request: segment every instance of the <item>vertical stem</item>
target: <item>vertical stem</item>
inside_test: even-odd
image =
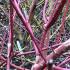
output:
[[[9,38],[8,43],[8,47],[7,54],[8,52],[7,57],[7,70],[10,70],[10,60],[13,53],[13,46],[14,48],[13,39],[13,22],[14,24],[13,17],[13,8],[11,4],[11,1],[10,3],[10,8],[9,21]]]
[[[63,34],[64,34],[64,26],[66,19],[66,15],[68,11],[70,2],[70,0],[68,0],[67,5],[66,3],[66,7],[63,14],[61,22],[60,33]]]
[[[11,43],[11,51],[13,54],[13,46],[14,48],[13,39],[13,28],[14,18],[13,14],[14,16],[14,10],[10,1],[10,14],[9,25],[10,29],[9,34],[9,43]]]
[[[48,3],[48,0],[45,0],[45,2],[43,10],[43,18],[45,25],[47,23],[46,14],[46,7]]]

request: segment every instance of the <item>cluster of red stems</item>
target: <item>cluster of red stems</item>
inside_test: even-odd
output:
[[[6,64],[7,70],[10,70],[10,66],[12,66],[16,68],[18,70],[30,70],[26,68],[23,68],[12,63],[11,60],[13,57],[17,55],[18,56],[26,55],[34,53],[36,54],[36,58],[35,62],[31,68],[31,70],[70,70],[70,69],[60,67],[70,61],[70,57],[68,55],[65,60],[56,66],[55,64],[54,66],[52,60],[58,57],[63,53],[69,49],[70,49],[70,39],[69,39],[66,41],[65,42],[56,44],[51,47],[53,50],[54,51],[49,54],[50,55],[45,54],[45,50],[48,50],[49,47],[48,44],[49,39],[47,35],[47,41],[45,45],[44,42],[45,44],[46,34],[48,35],[50,28],[52,25],[57,24],[54,22],[56,22],[59,16],[62,11],[63,7],[66,5],[65,9],[64,10],[63,16],[61,21],[61,25],[60,29],[63,30],[62,28],[64,28],[64,24],[66,20],[66,14],[67,14],[70,2],[70,0],[55,0],[55,2],[52,10],[49,16],[49,18],[47,18],[46,13],[46,7],[48,3],[48,0],[45,0],[45,2],[43,10],[43,21],[44,25],[43,26],[43,30],[41,40],[39,40],[35,37],[30,24],[30,19],[32,18],[32,14],[36,5],[37,0],[33,0],[32,5],[30,9],[29,18],[26,18],[22,12],[19,5],[20,4],[20,0],[8,0],[10,1],[10,5],[9,18],[9,36],[8,43],[7,56],[7,60],[3,55],[2,57],[1,53],[4,47],[4,38],[1,38],[2,42],[2,48],[0,48],[1,49],[0,54],[0,60],[1,60],[5,61],[0,65],[1,66],[4,64]],[[17,14],[20,19],[28,32],[31,38],[33,45],[33,46],[35,50],[36,51],[32,51],[24,52],[21,54],[19,52],[15,54],[14,55],[13,47],[14,49],[13,38],[13,29],[14,21],[16,14]],[[58,35],[58,39],[59,41],[59,37]],[[56,47],[57,46],[59,47]]]

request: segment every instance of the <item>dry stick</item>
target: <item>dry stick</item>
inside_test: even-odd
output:
[[[32,0],[32,5],[30,6],[29,15],[29,21],[31,21],[34,15],[34,12],[36,8],[36,3],[37,5],[38,0]]]
[[[54,52],[51,53],[46,57],[46,61],[49,61],[50,59],[54,59],[60,56],[62,53],[70,49],[70,39],[69,39],[60,45],[58,48],[55,49]],[[38,70],[41,69],[41,67],[45,68],[47,66],[45,65],[44,61],[40,61],[40,63],[38,63],[38,64],[34,65],[34,70],[36,68],[36,70]],[[36,66],[38,66],[36,67]],[[54,52],[55,52],[55,53]],[[37,68],[38,67],[38,68]]]
[[[43,55],[42,54],[42,53],[39,47],[38,48],[38,44],[37,41],[36,41],[31,27],[27,20],[25,19],[16,1],[17,0],[12,0],[14,1],[11,0],[11,2],[12,5],[16,11],[16,12],[23,23],[23,24],[26,28],[30,35],[30,36],[35,44],[37,46],[33,48],[35,48],[39,49],[37,50],[39,51],[35,53],[37,54],[40,53],[40,55],[44,60],[45,61],[46,61]],[[35,50],[37,51],[36,49]]]

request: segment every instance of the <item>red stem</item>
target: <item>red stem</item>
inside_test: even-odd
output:
[[[52,46],[47,47],[49,48],[46,47],[42,48],[41,52],[42,51],[50,49],[53,50],[57,48],[56,46],[58,46],[62,44],[60,43],[58,44],[56,44]],[[35,51],[31,51],[25,52],[21,54],[19,54],[21,53],[17,51],[15,54],[15,57],[17,55],[18,56],[31,54],[35,53]]]
[[[63,16],[61,21],[61,25],[60,32],[62,34],[64,34],[64,24],[66,20],[66,15],[68,11],[70,2],[70,0],[68,0],[66,6],[65,10],[64,11]]]
[[[45,0],[45,2],[43,10],[43,18],[45,25],[47,23],[46,14],[45,15],[46,11],[46,7],[48,2],[48,0]]]
[[[67,51],[70,47],[70,39],[60,45],[59,47],[54,50],[55,51],[51,53],[47,56],[46,57],[46,61],[49,61],[50,59],[54,59],[60,56],[63,52]],[[46,65],[43,60],[38,63],[38,68],[42,68],[40,67],[43,66],[45,69]],[[43,65],[41,65],[41,64],[42,64]],[[37,70],[38,70],[38,69],[37,68]]]
[[[13,32],[14,34],[13,29],[13,24],[14,22],[13,17],[13,13],[14,11],[10,0],[10,11],[9,24],[9,37],[8,44],[7,57],[7,70],[10,70],[10,60],[13,53],[14,44],[13,43]]]
[[[56,10],[55,8],[55,13],[54,10],[52,12],[50,16],[46,26],[44,31],[43,32],[41,40],[39,47],[42,49],[42,48],[44,45],[44,43],[48,29],[55,23],[61,12],[63,8],[65,3],[66,3],[66,0],[60,0],[62,1],[58,4]],[[55,7],[55,6],[54,5],[54,7]],[[52,16],[52,14],[53,14],[53,15]]]
[[[46,61],[43,55],[42,54],[42,53],[39,47],[38,46],[37,42],[36,41],[31,27],[27,20],[25,19],[16,1],[17,0],[11,0],[12,5],[13,7],[16,11],[16,12],[23,23],[24,27],[25,26],[29,33],[31,37],[31,38],[35,44],[37,49],[38,49],[39,52],[35,53],[38,54],[40,53],[40,55],[44,60],[45,61]],[[35,50],[37,51],[36,48]],[[34,48],[35,48],[35,47],[34,46]]]

